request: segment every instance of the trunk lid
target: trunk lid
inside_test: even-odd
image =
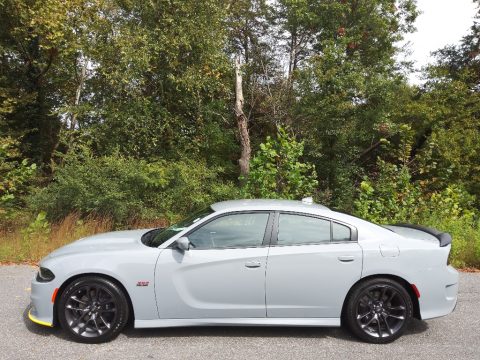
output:
[[[436,229],[419,225],[409,224],[396,224],[394,225],[384,225],[384,227],[400,235],[408,238],[420,240],[437,243],[442,247],[449,246],[447,245],[451,244],[452,239],[451,235],[445,232],[440,231]]]

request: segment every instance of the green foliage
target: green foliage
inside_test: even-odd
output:
[[[50,224],[46,217],[46,212],[42,211],[38,213],[38,214],[34,221],[31,222],[26,228],[22,229],[22,232],[24,243],[29,245],[31,242],[30,240],[34,238],[38,241],[39,240],[42,242],[47,242],[51,229]]]
[[[251,161],[250,170],[244,189],[246,195],[251,197],[264,198],[297,199],[314,194],[318,183],[314,166],[310,164],[301,162],[304,146],[303,142],[297,142],[293,136],[289,135],[285,129],[279,126],[276,138],[267,137],[266,142],[261,144],[259,150]]]
[[[0,138],[0,219],[10,218],[16,209],[24,203],[22,198],[28,191],[29,182],[36,173],[36,164],[29,164],[27,159],[20,160],[20,154],[18,150],[18,143],[10,138]]]
[[[412,182],[409,170],[405,167],[401,167],[379,160],[379,173],[375,179],[365,179],[359,184],[358,197],[354,202],[356,215],[376,223],[382,224],[408,222],[421,224],[433,217],[447,219],[456,219],[460,218],[473,219],[475,214],[472,205],[475,198],[458,186],[452,185],[440,191],[429,193],[417,182]]]
[[[401,167],[379,160],[378,164],[379,172],[378,176],[373,182],[367,178],[361,181],[358,198],[354,201],[355,208],[355,212],[358,216],[377,223],[404,222],[415,213],[422,210],[418,206],[421,191],[417,185],[411,183],[411,177],[408,168],[401,166]]]
[[[420,86],[408,84],[409,64],[399,61],[402,50],[397,46],[404,35],[412,31],[417,12],[414,0],[326,1],[308,0],[159,0],[155,1],[77,0],[0,0],[0,222],[14,224],[14,219],[41,214],[26,230],[28,239],[42,238],[43,221],[58,221],[70,212],[114,217],[117,228],[133,217],[147,219],[160,217],[173,219],[216,200],[243,196],[296,199],[313,194],[316,200],[377,222],[416,222],[449,230],[454,234],[454,259],[460,266],[478,266],[478,215],[480,207],[480,59],[478,55],[479,23],[475,23],[460,43],[437,51],[437,61],[424,72],[426,83]],[[239,147],[233,112],[234,71],[230,60],[239,56],[242,60],[244,111],[248,119],[248,129],[254,157],[241,191],[235,188]],[[29,200],[31,213],[19,213],[34,184],[38,188]]]
[[[419,161],[415,162],[412,153],[415,133],[409,125],[403,124],[397,127],[396,142],[381,138],[381,146],[384,152],[384,159],[378,157],[375,171],[369,176],[365,176],[360,185],[357,198],[354,203],[356,212],[359,216],[378,223],[413,222],[421,223],[431,216],[444,216],[456,219],[460,217],[473,217],[474,213],[472,211],[475,197],[466,192],[461,184],[447,184],[443,188],[432,190],[431,185],[431,179],[425,179],[424,175],[430,171],[433,161],[428,151],[423,152]]]
[[[409,169],[405,166],[397,166],[378,159],[378,173],[376,178],[366,178],[361,182],[355,202],[355,214],[370,221],[381,224],[410,223],[430,226],[450,233],[453,238],[451,259],[454,266],[463,267],[480,267],[480,222],[473,207],[474,197],[458,186],[452,185],[440,191],[429,193],[423,188],[420,181],[412,181]]]
[[[412,29],[412,24],[417,14],[413,0],[396,2],[379,0],[358,2],[344,1],[280,1],[294,12],[298,28],[306,30],[298,35],[314,33],[312,39],[311,54],[297,71],[296,102],[292,108],[297,132],[305,142],[305,152],[308,158],[318,169],[322,169],[320,176],[322,187],[333,191],[332,206],[349,209],[354,197],[354,183],[365,173],[362,164],[372,152],[372,144],[388,135],[396,120],[396,116],[410,99],[403,95],[408,87],[398,72],[392,57],[395,52],[395,42]]]
[[[58,169],[54,180],[49,186],[38,191],[31,199],[31,207],[36,211],[45,210],[49,219],[58,220],[73,212],[78,212],[83,215],[94,214],[110,217],[117,223],[125,222],[131,218],[144,219],[159,217],[173,217],[184,215],[193,209],[206,206],[217,200],[231,197],[234,190],[232,184],[219,182],[218,176],[221,172],[221,168],[208,168],[203,161],[188,160],[174,163],[163,161],[152,163],[121,157],[112,156],[97,158],[88,157],[78,161],[70,161],[63,167]]]
[[[441,230],[447,232],[452,235],[452,248],[450,256],[450,259],[453,266],[459,268],[480,268],[480,221],[471,219],[467,217],[450,218],[448,217],[438,217],[432,216],[424,223],[427,225]]]
[[[89,50],[87,58],[96,64],[95,70],[85,83],[85,100],[89,108],[79,118],[79,123],[92,129],[93,145],[100,154],[111,155],[117,151],[126,156],[154,160],[159,158],[177,159],[185,154],[199,156],[207,159],[211,155],[218,159],[219,154],[232,153],[233,132],[224,119],[229,113],[227,101],[230,95],[229,78],[231,72],[223,47],[226,43],[223,24],[226,14],[221,0],[198,1],[194,0],[178,1],[161,0],[153,2],[132,1],[126,2],[108,1],[104,4],[96,3],[97,11],[106,13],[105,20],[98,19],[92,25],[98,39],[92,38],[89,31],[82,40],[84,49]],[[215,131],[221,125],[224,138],[219,141]]]

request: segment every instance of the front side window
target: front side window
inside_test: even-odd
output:
[[[159,229],[153,230],[147,233],[142,236],[142,242],[146,245],[152,247],[157,247],[164,243],[175,235],[189,227],[214,212],[211,208],[207,208],[196,212],[182,221],[178,223],[174,224],[167,228],[163,229]]]
[[[188,236],[189,241],[193,244],[194,249],[212,249],[225,248],[248,247],[254,247],[262,245],[268,220],[269,213],[241,213],[222,216],[211,221],[190,233]]]
[[[277,245],[284,245],[307,244],[316,244],[326,242],[330,242],[331,236],[330,225],[330,221],[313,217],[290,214],[280,214],[279,219]]]

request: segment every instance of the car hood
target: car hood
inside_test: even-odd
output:
[[[125,250],[126,251],[145,246],[140,241],[143,234],[151,229],[142,229],[140,230],[117,231],[99,234],[77,240],[54,251],[48,255],[45,259],[48,259],[60,256],[81,253],[96,252],[100,252],[104,251],[109,252]]]

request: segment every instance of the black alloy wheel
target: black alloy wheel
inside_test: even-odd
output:
[[[354,334],[363,340],[374,343],[387,343],[393,341],[403,334],[412,317],[413,305],[410,297],[404,287],[395,281],[385,278],[381,279],[371,279],[359,284],[351,293],[347,306],[347,323]]]
[[[124,293],[117,284],[107,279],[99,277],[85,277],[75,280],[65,288],[59,300],[58,308],[58,318],[62,328],[66,330],[73,339],[80,342],[95,343],[110,341],[118,335],[127,323],[129,312],[128,302]]]

